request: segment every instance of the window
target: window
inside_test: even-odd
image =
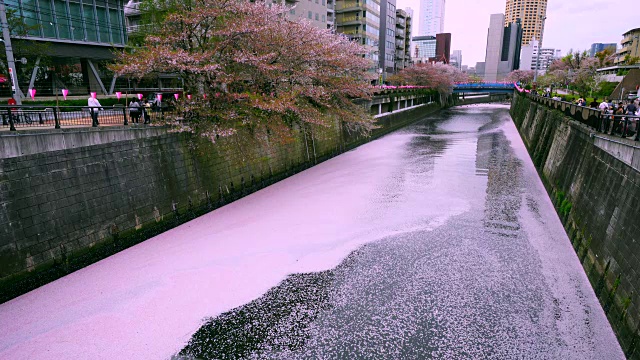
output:
[[[83,0],[83,4],[82,7],[84,18],[86,25],[86,36],[85,41],[97,42],[98,40],[97,34],[96,17],[94,11],[93,5],[87,0]]]
[[[51,2],[48,0],[39,0],[38,2],[39,4],[40,16],[42,24],[43,33],[44,37],[51,38],[55,38],[56,36],[55,26],[53,17],[53,13],[51,9]]]
[[[311,19],[312,19],[312,12],[310,11],[308,11],[308,18]]]
[[[323,23],[326,22],[326,16],[324,15],[322,15],[322,21]]]
[[[295,15],[295,9],[291,8],[293,9],[290,9],[290,14]]]
[[[322,2],[321,2],[324,7],[326,4],[326,0],[322,0]]]
[[[86,40],[85,39],[84,31],[82,21],[82,12],[80,4],[78,0],[69,1],[70,16],[71,22],[71,31],[73,36],[73,40],[80,41]]]
[[[64,39],[71,39],[70,25],[69,16],[67,10],[66,4],[64,0],[55,0],[54,4],[56,13],[58,29],[59,38]]]
[[[318,21],[319,21],[319,14],[317,13],[315,13],[315,20]]]

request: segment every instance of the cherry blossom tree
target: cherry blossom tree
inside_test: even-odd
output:
[[[468,81],[468,76],[455,67],[450,65],[439,63],[434,64],[419,64],[403,69],[397,74],[388,79],[392,84],[421,86],[436,90],[440,95],[442,103],[444,99],[453,92],[453,87],[456,82],[464,82]]]
[[[530,70],[514,70],[505,78],[505,82],[509,82],[527,84],[532,82],[534,78],[534,71]]]
[[[183,98],[177,105],[189,121],[176,124],[181,131],[190,131],[212,139],[233,134],[240,128],[266,129],[267,133],[285,133],[295,124],[309,123],[332,127],[338,119],[351,128],[367,131],[372,127],[372,120],[363,108],[353,103],[352,98],[367,98],[371,93],[371,62],[363,57],[366,51],[362,46],[328,30],[317,29],[306,22],[294,22],[287,19],[288,8],[271,2],[238,0],[200,0],[164,1],[166,7],[155,31],[146,36],[143,46],[137,47],[121,55],[118,62],[113,68],[118,74],[138,78],[165,73],[177,74],[183,79],[185,92],[193,94],[190,101]]]

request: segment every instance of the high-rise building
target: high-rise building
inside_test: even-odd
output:
[[[434,36],[439,33],[444,33],[445,4],[446,0],[420,0],[419,19],[419,36]]]
[[[381,38],[380,27],[380,3],[376,0],[360,1],[356,2],[352,0],[335,0],[335,19],[334,24],[336,32],[344,34],[351,40],[355,40],[369,49],[367,57],[379,64],[379,41],[384,42],[386,47],[386,35]]]
[[[457,67],[460,71],[462,68],[462,51],[460,50],[454,50],[452,53],[450,63],[451,65]]]
[[[617,49],[617,44],[615,43],[595,43],[591,45],[590,52],[590,57],[594,57],[596,54],[605,50],[608,49],[612,50],[613,53],[615,53]]]
[[[396,46],[395,59],[395,70],[398,71],[403,69],[409,66],[411,62],[411,35],[412,17],[409,12],[402,9],[396,9],[396,19],[395,42]]]
[[[440,33],[436,35],[436,51],[435,58],[430,62],[440,62],[446,64],[450,64],[451,46],[451,33]]]
[[[522,30],[519,19],[514,22],[504,26],[504,14],[493,14],[491,17],[487,40],[486,56],[484,66],[484,75],[485,81],[491,82],[500,81],[503,79],[512,71],[519,68],[522,37]]]
[[[523,31],[523,35],[522,46],[527,45],[534,36],[541,44],[543,43],[544,27],[544,19],[546,15],[547,5],[547,0],[506,0],[505,18],[504,25],[507,26],[511,23],[515,23],[517,19],[520,19]]]
[[[395,69],[396,33],[396,0],[380,0],[380,38],[378,46],[378,51],[379,57],[378,61],[379,65],[379,69],[383,69],[383,80],[394,73]],[[402,23],[406,24],[406,19],[402,19]]]
[[[436,36],[419,36],[413,37],[413,49],[414,63],[435,63],[437,62],[449,64],[450,62],[451,34],[449,33],[445,33],[441,34],[436,34]]]

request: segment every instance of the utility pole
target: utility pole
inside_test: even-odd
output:
[[[5,45],[6,54],[8,63],[8,68],[12,91],[13,96],[16,101],[17,105],[22,105],[21,97],[17,80],[17,76],[15,64],[8,23],[5,4],[3,0],[0,0],[0,21],[2,28],[3,41]]]

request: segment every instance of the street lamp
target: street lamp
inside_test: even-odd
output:
[[[379,76],[378,84],[381,86],[383,81],[383,69],[381,68],[379,68],[377,72],[378,72]]]
[[[17,76],[16,71],[15,62],[11,43],[10,32],[8,24],[6,10],[5,6],[4,1],[0,1],[0,20],[2,28],[2,39],[5,45],[5,49],[7,58],[9,75],[11,79],[12,93],[17,105],[22,105],[21,97],[17,94],[18,90],[18,86],[16,76]]]

